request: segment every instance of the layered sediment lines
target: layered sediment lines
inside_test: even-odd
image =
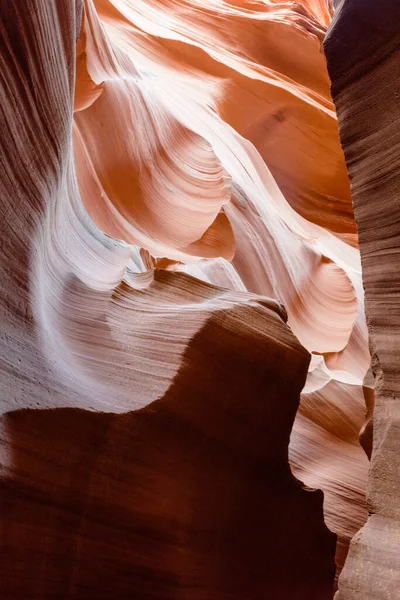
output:
[[[333,95],[337,109],[341,138],[350,179],[356,220],[358,226],[372,358],[372,368],[377,382],[373,420],[369,419],[363,440],[369,452],[372,446],[371,468],[368,485],[368,521],[353,539],[347,561],[339,583],[338,599],[385,599],[397,597],[400,589],[399,533],[400,529],[400,492],[399,443],[400,437],[398,357],[399,353],[398,328],[400,313],[399,291],[400,283],[398,264],[400,241],[399,217],[400,113],[398,103],[400,84],[398,68],[400,57],[400,35],[397,26],[400,10],[397,2],[388,0],[380,3],[343,0],[325,43]],[[355,38],[360,40],[355,49],[352,42]]]
[[[6,598],[105,598],[125,598],[129,593],[141,598],[331,598],[334,573],[334,539],[325,524],[338,536],[336,563],[341,568],[349,541],[366,519],[365,490],[369,462],[357,439],[366,417],[363,387],[370,362],[364,313],[360,257],[347,177],[321,44],[332,14],[327,2],[161,2],[106,0],[77,2],[34,0],[27,6],[17,2],[1,9],[1,194],[3,215],[1,268],[2,510],[5,558],[2,566]],[[326,495],[302,487],[289,470],[288,453],[293,473],[310,487],[322,489]]]

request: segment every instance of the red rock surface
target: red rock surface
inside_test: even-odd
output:
[[[349,187],[321,43],[332,15],[329,1],[265,2],[102,0],[78,2],[33,0],[1,5],[1,222],[0,341],[1,439],[2,599],[100,598],[299,599],[330,599],[333,593],[335,534],[337,575],[343,564],[351,537],[365,523],[368,459],[358,440],[374,383],[365,377],[370,365],[359,252]],[[368,451],[368,429],[363,442]]]

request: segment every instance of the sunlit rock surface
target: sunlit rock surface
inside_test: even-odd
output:
[[[263,2],[104,0],[78,2],[35,0],[1,5],[1,196],[2,208],[1,301],[2,497],[4,598],[106,598],[291,599],[332,598],[335,545],[338,574],[352,536],[365,523],[368,459],[358,440],[372,387],[360,259],[350,191],[321,43],[333,14],[328,1]],[[315,492],[303,488],[290,473],[288,454],[293,474]]]

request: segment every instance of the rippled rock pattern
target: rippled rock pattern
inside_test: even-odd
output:
[[[368,485],[368,503],[369,517],[366,524],[354,538],[340,582],[337,598],[341,600],[371,598],[379,600],[397,598],[400,593],[400,464],[399,460],[400,432],[398,356],[400,351],[398,336],[400,277],[398,265],[400,243],[399,210],[400,118],[399,102],[400,92],[399,62],[400,58],[400,32],[398,26],[400,8],[397,2],[388,0],[380,3],[370,1],[345,0],[341,5],[325,43],[333,95],[337,108],[341,138],[348,168],[359,235],[372,359],[372,366],[377,383],[372,435],[372,421],[370,421],[370,447],[373,436],[371,467]],[[355,37],[359,42],[353,46]]]
[[[368,518],[365,498],[373,389],[356,226],[322,43],[333,14],[331,4],[322,0],[251,2],[240,1],[160,0],[20,0],[0,5],[1,84],[0,195],[2,205],[0,319],[2,599],[199,599],[330,599],[347,552],[350,540]]]

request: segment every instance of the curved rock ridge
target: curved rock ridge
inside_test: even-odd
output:
[[[229,226],[233,227],[236,249],[233,264],[247,290],[279,298],[287,306],[291,328],[310,351],[326,356],[325,364],[333,378],[360,385],[369,364],[358,252],[330,233],[329,229],[349,242],[354,228],[347,180],[320,42],[324,24],[316,22],[315,14],[322,14],[314,2],[311,13],[279,2],[259,10],[215,3],[201,10],[201,22],[195,21],[195,3],[158,3],[86,2],[82,33],[86,41],[86,67],[96,85],[103,85],[103,95],[88,109],[75,114],[75,158],[82,197],[89,214],[102,230],[129,243],[138,242],[155,256],[193,263],[189,256],[232,258],[234,249]],[[273,126],[257,127],[260,138],[283,169],[288,169],[300,202],[300,185],[293,172],[298,168],[307,180],[308,197],[300,205],[311,204],[312,188],[328,172],[332,185],[343,179],[343,193],[335,197],[333,189],[319,193],[325,210],[329,205],[337,219],[344,204],[348,205],[350,229],[346,228],[344,216],[339,227],[324,217],[324,228],[314,226],[323,213],[319,208],[307,221],[288,205],[284,178],[272,179],[273,164],[239,125],[228,117],[229,105],[247,125],[249,109],[253,118],[261,101],[276,109],[279,103],[298,104],[311,112],[310,118],[326,118],[320,129],[303,117],[287,126],[291,132],[304,130],[305,141],[289,138],[285,152],[299,151],[301,159],[280,155],[273,143],[274,135],[286,140],[282,132],[276,134]],[[302,66],[284,57],[293,42],[286,42],[285,48],[276,48],[279,33],[294,37],[305,46]],[[265,48],[259,57],[251,34],[254,23],[265,32]],[[326,144],[331,129],[334,151],[313,148],[310,144]],[[310,176],[303,162],[308,155],[316,173]],[[258,81],[263,87],[257,92],[252,88]],[[81,85],[78,76],[76,88],[78,95]],[[279,124],[282,115],[273,115]]]
[[[360,392],[370,361],[363,305],[361,270],[348,184],[321,44],[331,13],[328,3],[316,2],[293,5],[281,2],[257,5],[221,3],[155,2],[85,2],[82,34],[86,41],[86,66],[94,85],[103,87],[103,94],[89,109],[75,114],[75,159],[83,202],[94,222],[104,231],[129,243],[138,242],[153,255],[153,263],[174,271],[180,270],[212,284],[280,299],[288,312],[288,323],[298,338],[313,355],[304,393],[320,390],[326,406],[331,402],[326,384],[331,381],[349,385],[348,396],[357,398],[361,412],[365,403]],[[334,516],[339,495],[326,494],[326,514],[332,516],[331,525],[345,546],[365,517],[362,497],[367,475],[367,462],[355,439],[360,486],[349,490],[359,520],[348,517],[354,528],[343,527],[343,520]],[[189,148],[185,146],[185,161],[179,161],[181,143],[180,130],[208,143],[211,163],[199,165],[197,185]],[[196,219],[198,241],[184,248],[181,235],[188,234],[186,210]],[[129,179],[124,182],[124,172],[113,179],[115,189],[106,185],[113,163],[121,164],[115,153],[122,153]],[[195,199],[201,197],[203,211],[216,205],[219,180],[221,193],[219,208],[211,217],[209,228],[195,211],[200,206]],[[309,441],[325,451],[323,431],[308,429]],[[172,148],[175,168],[165,172],[165,148]],[[158,188],[160,181],[172,185],[170,198]],[[341,549],[337,557],[339,570],[346,550]],[[337,490],[345,480],[336,470]],[[106,144],[104,140],[123,139],[123,143]],[[364,419],[359,411],[358,429],[362,429]],[[155,230],[156,239],[149,239],[150,229]],[[77,77],[76,94],[82,88]],[[300,49],[293,59],[292,47]],[[184,190],[177,182],[185,180]]]
[[[36,0],[1,7],[1,200],[3,209],[1,272],[2,505],[4,598],[127,598],[216,599],[250,598],[326,599],[332,598],[335,540],[323,521],[337,535],[336,562],[339,573],[351,538],[364,522],[368,460],[357,439],[365,423],[364,391],[375,384],[365,376],[370,366],[359,253],[348,183],[321,43],[332,13],[329,1],[261,2],[113,0],[55,1]]]

